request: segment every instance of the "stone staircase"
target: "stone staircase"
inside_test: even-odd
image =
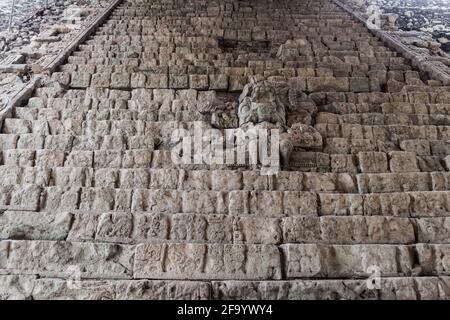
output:
[[[450,293],[450,89],[413,68],[408,61],[389,49],[329,0],[310,1],[290,0],[277,1],[125,0],[96,32],[54,72],[22,107],[15,108],[11,117],[2,122],[0,138],[0,298],[37,299],[71,298],[87,299],[449,299]],[[251,76],[286,82],[304,93],[318,107],[312,125],[323,137],[323,149],[301,152],[314,161],[312,166],[284,168],[277,175],[264,175],[254,167],[231,168],[225,165],[177,165],[172,162],[168,138],[177,127],[192,131],[194,121],[209,125],[210,119],[198,110],[205,102],[235,101]],[[294,50],[288,44],[297,38],[310,44]]]

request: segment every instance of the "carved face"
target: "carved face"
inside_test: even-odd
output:
[[[268,122],[272,123],[285,124],[286,120],[285,109],[283,105],[278,98],[274,88],[264,83],[251,84],[246,90],[247,94],[241,100],[238,111],[239,123],[240,126],[250,122],[255,124],[263,122]]]

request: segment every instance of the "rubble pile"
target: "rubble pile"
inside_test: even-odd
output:
[[[362,12],[369,13],[374,10],[373,6],[379,7],[383,14],[395,14],[399,16],[396,23],[400,30],[407,31],[420,31],[432,36],[435,40],[441,44],[441,49],[446,52],[450,52],[450,2],[447,0],[349,0],[343,2],[348,3],[352,2],[354,7],[360,7]]]
[[[13,12],[11,30],[9,30],[9,24],[12,0],[7,0],[0,3],[0,59],[5,58],[11,51],[15,52],[30,44],[37,35],[41,32],[67,19],[68,10],[73,13],[87,8],[100,8],[107,4],[109,1],[63,0],[49,0],[47,8],[44,1],[16,0]],[[95,12],[84,12],[78,15],[81,20]],[[78,22],[73,19],[72,22]]]

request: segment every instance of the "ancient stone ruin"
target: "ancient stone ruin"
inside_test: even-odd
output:
[[[450,299],[450,58],[427,41],[427,51],[398,34],[391,17],[382,29],[373,30],[364,23],[364,17],[344,2],[329,0],[215,0],[110,0],[87,22],[35,59],[29,51],[3,63],[0,136],[0,299]],[[228,156],[245,162],[221,161]],[[255,162],[247,162],[257,153]]]

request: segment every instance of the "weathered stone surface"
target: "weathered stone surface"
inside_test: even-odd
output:
[[[414,152],[419,156],[426,156],[431,154],[430,144],[428,140],[404,140],[400,143],[400,147],[405,151]]]
[[[431,176],[427,173],[415,173],[403,173],[369,174],[361,174],[357,175],[358,184],[358,188],[361,193],[397,192],[420,191],[432,191]]]
[[[447,217],[438,217],[434,218],[422,218],[417,220],[418,230],[418,242],[439,243],[450,243],[450,236],[449,232],[450,226],[450,219]]]
[[[359,195],[349,194],[336,194],[323,193],[319,194],[320,208],[320,215],[361,215],[364,213],[364,209],[363,196]]]
[[[240,279],[281,279],[281,271],[280,256],[278,250],[275,246],[265,245],[225,245],[213,244],[209,245],[193,244],[141,244],[136,247],[136,253],[134,269],[134,277],[139,278],[156,277],[164,279],[221,279],[225,278]]]
[[[322,240],[330,243],[353,244],[363,243],[368,244],[372,243],[397,244],[407,244],[415,242],[414,225],[409,219],[380,217],[375,216],[369,217],[335,217],[329,216],[320,218],[320,224],[322,236]]]
[[[44,300],[54,299],[75,300],[129,300],[144,299],[146,300],[169,299],[204,300],[210,298],[210,286],[207,282],[184,281],[120,280],[79,280],[75,274],[71,278],[67,280],[52,278],[38,278],[31,276],[4,275],[0,276],[0,300],[10,299],[19,300],[25,299]]]
[[[36,240],[65,240],[68,234],[71,224],[72,218],[71,214],[62,212],[57,214],[53,214],[42,212],[31,212],[7,211],[0,214],[0,239],[12,239],[23,240],[27,239]]]
[[[413,152],[389,152],[389,165],[391,172],[416,172],[420,171],[417,164],[416,154]]]
[[[433,298],[445,297],[445,293],[439,293],[438,286],[449,287],[444,281],[437,278],[423,278],[396,277],[392,278],[381,278],[380,283],[381,289],[369,289],[367,285],[368,280],[364,279],[360,280],[301,280],[279,281],[212,281],[212,291],[214,299],[229,300],[243,299],[254,300],[323,300],[333,299],[334,300],[358,300],[362,299],[377,300],[412,300],[419,299],[419,294],[425,291],[420,287],[417,291],[414,284],[419,282],[421,286],[426,283],[432,283],[435,287],[430,291],[429,298]]]
[[[181,212],[181,195],[177,192],[173,190],[161,190],[153,191],[141,190],[137,190],[133,193],[133,197],[131,207],[134,211],[152,211],[164,213],[165,212]]]
[[[0,244],[0,250],[2,253],[0,256],[0,272],[5,273],[36,274],[44,276],[57,277],[70,277],[73,272],[79,272],[82,278],[130,278],[132,275],[132,266],[134,254],[133,247],[126,246],[115,244],[100,244],[69,242],[37,241],[2,241]]]
[[[319,219],[315,217],[303,216],[299,216],[297,217],[290,217],[283,220],[283,241],[289,243],[293,243],[297,242],[304,243],[313,243],[321,240],[320,222]]]
[[[367,173],[388,172],[388,166],[387,157],[385,153],[379,152],[360,152],[358,155],[360,170],[361,168],[361,172]]]
[[[32,292],[36,276],[12,275],[0,275],[0,300],[31,300],[32,296]]]
[[[307,83],[308,91],[315,92],[319,92],[324,91],[322,92],[339,91],[337,92],[344,91],[349,91],[349,83],[348,78],[341,78],[321,77],[314,78],[307,78]]]
[[[410,275],[412,268],[412,253],[411,248],[404,246],[382,245],[355,245],[351,246],[339,245],[295,244],[282,244],[282,248],[286,258],[285,270],[288,278],[307,277],[333,277],[348,278],[354,275],[365,276],[369,276],[372,272],[370,267],[374,266],[380,270],[381,275],[390,276]]]
[[[278,219],[246,216],[242,217],[234,217],[221,215],[185,214],[153,214],[137,213],[133,214],[112,212],[103,214],[81,213],[74,214],[74,222],[70,230],[69,237],[70,241],[90,241],[132,243],[148,242],[157,243],[167,242],[184,243],[252,243],[275,244],[281,242],[281,231]]]
[[[42,300],[47,299],[102,300],[136,300],[143,299],[147,300],[170,299],[204,300],[209,298],[209,284],[202,282],[198,282],[188,281],[184,282],[180,281],[156,281],[148,280],[134,281],[112,280],[105,281],[85,280],[80,280],[74,279],[70,282],[58,279],[39,279],[35,281],[32,295],[34,299]]]
[[[421,274],[428,275],[435,275],[437,274],[448,275],[450,272],[449,258],[450,254],[450,245],[446,244],[416,244],[416,250],[420,265],[420,270]]]
[[[39,207],[40,203],[41,188],[37,184],[28,183],[25,179],[25,184],[23,185],[7,186],[9,185],[1,185],[0,208],[4,209],[32,211],[36,211]],[[13,179],[18,177],[17,176],[13,176]]]
[[[450,103],[448,62],[438,45],[421,34],[409,33],[408,42],[395,30],[395,16],[384,14],[376,38],[365,26],[341,9],[342,4],[328,0],[249,3],[233,0],[226,3],[153,1],[124,0],[108,13],[103,24],[76,24],[100,11],[97,1],[88,3],[92,11],[67,16],[58,27],[42,28],[29,47],[15,45],[30,40],[20,26],[18,40],[4,39],[19,54],[2,60],[3,71],[25,72],[31,65],[31,73],[18,75],[0,74],[0,271],[0,299],[448,299],[450,295],[449,265],[450,173]],[[241,140],[229,136],[223,141],[208,137],[210,131],[225,136],[230,128],[279,132],[269,138],[272,147],[279,141],[279,150],[270,151],[272,163],[263,160],[266,144],[252,150]],[[219,158],[221,145],[239,156],[249,151],[261,157],[254,164],[224,163]],[[172,139],[178,128],[200,142],[190,152],[180,138]],[[29,76],[42,73],[17,93]],[[260,136],[247,139],[254,144],[264,142]],[[46,20],[52,6],[38,18]],[[205,156],[216,155],[212,165]],[[74,39],[75,32],[87,32]]]

